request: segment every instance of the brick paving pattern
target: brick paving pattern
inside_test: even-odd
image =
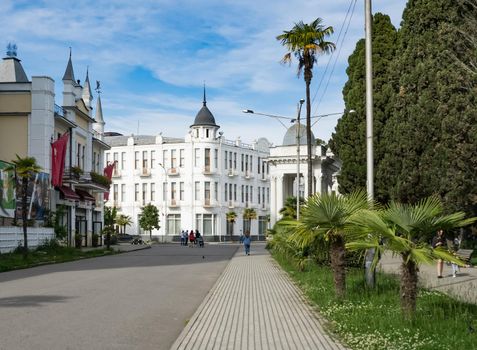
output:
[[[346,349],[341,344],[331,338],[323,329],[322,320],[306,302],[302,294],[282,269],[273,260],[262,244],[253,244],[251,256],[245,256],[242,249],[238,251],[174,344],[172,350],[192,349],[196,350],[229,349],[252,350],[319,349]]]

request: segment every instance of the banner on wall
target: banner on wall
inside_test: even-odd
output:
[[[49,174],[45,173],[37,173],[34,177],[33,186],[32,191],[30,196],[31,200],[30,199],[29,214],[27,218],[37,220],[44,220],[48,209],[49,209],[49,185],[50,183]]]
[[[11,166],[12,164],[6,162],[0,161],[0,217],[6,217],[13,218],[14,216],[16,199],[15,182],[15,171],[6,171],[5,169]]]
[[[40,220],[44,220],[49,208],[49,192],[50,181],[49,174],[45,173],[37,173],[31,177],[28,185],[27,196],[27,208],[28,212],[27,219]],[[20,220],[22,217],[22,197],[20,193],[21,191],[21,179],[19,179],[19,194],[17,197],[17,211],[16,215]]]

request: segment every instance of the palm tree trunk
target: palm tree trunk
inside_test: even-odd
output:
[[[28,209],[27,202],[28,180],[25,176],[24,178],[22,178],[23,191],[22,196],[22,220],[23,230],[24,240],[23,255],[24,259],[26,259],[28,255],[28,247],[27,226],[27,211]]]
[[[338,237],[333,240],[331,244],[330,251],[331,266],[333,273],[335,288],[336,296],[340,299],[344,298],[345,294],[346,285],[345,256],[345,241],[340,237]]]
[[[401,304],[401,308],[404,316],[409,319],[414,315],[416,308],[417,291],[418,271],[418,267],[414,262],[410,260],[406,262],[407,256],[402,255],[403,261],[401,267],[400,295]]]
[[[310,68],[305,68],[304,74],[306,86],[306,125],[307,147],[307,161],[308,191],[308,197],[311,197],[313,194],[313,176],[312,165],[313,167],[311,149],[312,151],[311,137],[311,111],[310,90],[310,86],[312,77]]]

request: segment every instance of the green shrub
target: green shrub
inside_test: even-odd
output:
[[[104,186],[108,188],[109,188],[112,182],[112,181],[105,176],[97,173],[95,172],[91,172],[90,174],[92,181],[96,183]]]

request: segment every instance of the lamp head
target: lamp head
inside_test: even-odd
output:
[[[356,112],[356,110],[352,109],[347,112],[350,114],[355,114]]]
[[[303,104],[305,101],[305,99],[300,99],[299,103],[300,101],[300,104]]]
[[[242,111],[244,113],[248,113],[252,114],[255,112],[252,110],[247,109]]]

